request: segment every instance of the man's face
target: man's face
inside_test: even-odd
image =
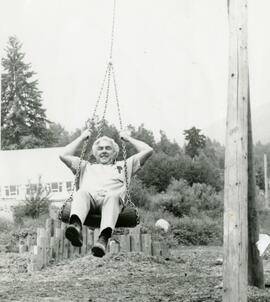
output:
[[[96,150],[97,150],[96,155],[96,159],[98,163],[106,165],[107,164],[112,164],[114,160],[114,150],[110,142],[106,141],[107,140],[103,140],[99,142],[99,143]]]

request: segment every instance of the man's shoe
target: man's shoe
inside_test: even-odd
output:
[[[93,256],[98,257],[103,257],[105,255],[108,242],[108,239],[103,236],[100,236],[96,243],[94,245],[91,251],[92,251]]]
[[[83,243],[83,239],[81,231],[79,227],[75,225],[71,224],[66,228],[65,234],[66,238],[70,241],[73,246],[77,247],[81,247]]]

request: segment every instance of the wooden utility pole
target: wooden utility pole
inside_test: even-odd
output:
[[[255,263],[262,268],[262,264],[257,251],[255,243],[258,237],[258,231],[257,216],[255,200],[255,187],[253,167],[251,121],[249,103],[249,86],[247,20],[247,0],[228,0],[229,30],[230,35],[229,60],[229,71],[228,94],[225,167],[224,210],[224,254],[223,277],[223,302],[247,302],[247,292],[248,280],[257,286],[263,282],[263,272],[256,270]],[[255,231],[251,230],[254,224]]]
[[[268,196],[268,182],[267,167],[267,156],[268,155],[264,154],[264,177],[265,193],[265,207],[267,208],[269,207]]]
[[[247,302],[247,290],[248,282],[252,285],[260,287],[264,287],[263,271],[262,262],[255,244],[258,239],[259,233],[255,194],[255,182],[253,164],[253,151],[250,106],[249,88],[247,20],[247,0],[228,0],[229,29],[230,35],[229,64],[228,100],[227,115],[226,145],[225,158],[225,177],[224,200],[224,254],[223,277],[223,302]]]
[[[2,149],[2,125],[1,127],[2,123],[2,119],[1,121],[2,115],[2,90],[1,92],[2,86],[2,65],[0,61],[0,152]]]
[[[248,268],[248,216],[247,212],[248,200],[248,134],[247,130],[248,104],[248,71],[247,48],[247,0],[228,0],[229,30],[229,69],[228,92],[227,117],[226,139],[225,162],[224,213],[224,252],[223,275],[223,302],[247,302]]]
[[[256,243],[259,239],[259,227],[257,207],[256,196],[256,183],[254,170],[253,155],[253,148],[252,129],[251,120],[250,101],[250,97],[248,94],[248,284],[254,286],[261,288],[265,288],[264,281],[264,277],[263,264],[257,248]]]

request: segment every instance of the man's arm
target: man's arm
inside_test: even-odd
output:
[[[84,140],[85,141],[91,134],[91,132],[87,129],[82,132],[80,136],[66,146],[62,148],[61,152],[59,155],[60,159],[70,168],[74,171],[74,167],[72,165],[73,162],[76,161],[77,157],[75,156],[74,155],[77,150]]]
[[[120,134],[121,139],[132,144],[136,149],[138,152],[136,155],[140,162],[141,167],[145,162],[153,153],[153,148],[151,147],[147,144],[139,140],[132,138],[127,132],[123,131]]]

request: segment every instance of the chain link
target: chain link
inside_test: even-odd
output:
[[[111,62],[112,60],[113,49],[114,41],[114,37],[115,23],[116,7],[116,0],[114,0],[113,11],[112,27],[111,36],[110,51],[110,53],[109,58]]]
[[[126,193],[127,201],[124,202],[124,206],[127,206],[129,203],[136,211],[136,219],[138,225],[140,222],[140,218],[137,207],[134,204],[131,200],[130,191],[128,180],[127,160],[127,154],[125,142],[122,139],[122,147],[124,163],[125,182],[126,188]],[[112,68],[112,75],[114,87],[115,96],[117,108],[119,122],[120,126],[120,130],[123,130],[123,124],[121,116],[120,104],[119,102],[118,91],[116,81],[115,71],[112,63],[111,70]]]
[[[81,169],[81,165],[86,153],[87,147],[90,140],[90,135],[84,142],[80,156],[80,159],[79,164],[76,170],[75,177],[72,185],[72,189],[69,198],[65,200],[59,212],[59,218],[61,221],[61,215],[63,211],[64,208],[68,202],[72,201],[74,192],[78,189]],[[97,100],[95,104],[92,116],[86,123],[87,124],[88,123],[87,129],[88,128],[90,132],[94,127],[94,120],[97,115],[97,110],[100,103],[101,98],[104,88],[107,77],[109,77],[110,71],[110,64],[108,64],[106,68],[105,75],[103,79],[101,87],[98,96]],[[104,121],[105,119],[106,109],[104,109],[103,118]],[[108,102],[107,97],[106,99],[106,107]],[[91,154],[91,153],[90,152],[88,159],[89,161]],[[108,86],[107,89],[107,94],[106,94],[108,97]]]

